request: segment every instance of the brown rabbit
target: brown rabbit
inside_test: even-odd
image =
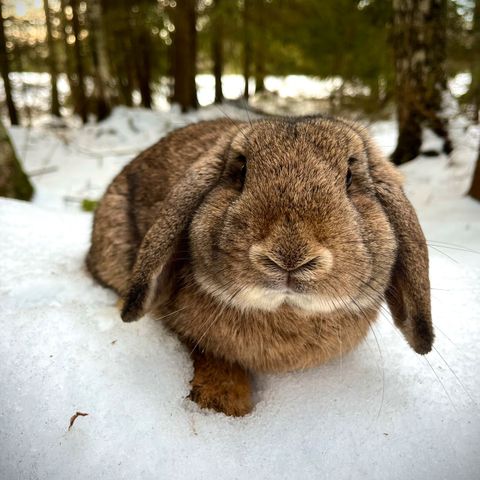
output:
[[[121,318],[129,323],[152,311],[187,345],[192,354],[195,370],[190,397],[200,405],[233,415],[244,415],[252,409],[250,374],[257,371],[279,372],[314,366],[351,350],[365,337],[385,297],[396,323],[414,350],[422,355],[430,351],[433,342],[426,242],[413,209],[402,191],[400,173],[384,159],[363,128],[356,124],[338,119],[313,116],[294,118],[277,118],[244,123],[225,119],[198,123],[175,131],[138,156],[112,182],[96,210],[91,247],[87,261],[90,271],[100,282],[116,290],[125,299]]]

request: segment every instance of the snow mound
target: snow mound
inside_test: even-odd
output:
[[[480,382],[478,374],[480,334],[478,312],[480,301],[480,256],[467,251],[459,264],[432,250],[432,280],[434,317],[437,328],[436,350],[424,359],[410,350],[387,316],[382,317],[360,349],[342,359],[316,368],[291,374],[258,376],[255,381],[256,407],[252,414],[238,420],[198,408],[186,398],[192,369],[188,354],[177,339],[149,317],[130,325],[122,323],[115,305],[115,294],[93,283],[82,263],[88,246],[91,215],[53,212],[25,203],[0,199],[2,274],[0,278],[0,372],[2,383],[0,394],[0,478],[87,479],[333,478],[337,479],[476,478],[480,465],[478,449]],[[69,431],[69,421],[76,412],[89,413],[77,418]]]

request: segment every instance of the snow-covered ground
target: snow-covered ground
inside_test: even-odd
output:
[[[138,152],[170,130],[191,121],[223,115],[240,116],[233,107],[210,107],[195,114],[120,108],[105,122],[80,128],[55,128],[50,125],[10,129],[17,150],[38,189],[33,204],[0,199],[1,259],[0,292],[0,479],[207,479],[216,478],[261,479],[476,479],[480,470],[480,409],[480,348],[480,204],[464,196],[470,180],[480,133],[459,115],[451,124],[456,149],[450,158],[421,158],[404,167],[407,192],[417,209],[430,244],[433,314],[437,337],[434,351],[426,357],[417,356],[406,344],[386,313],[360,348],[342,359],[310,370],[287,374],[257,376],[255,383],[256,407],[252,414],[239,419],[201,410],[187,399],[192,369],[187,353],[176,338],[149,317],[133,324],[121,323],[113,293],[95,284],[84,269],[83,260],[89,241],[91,214],[79,211],[82,198],[97,199],[113,176]],[[389,154],[395,143],[395,123],[379,121],[370,128],[383,150]],[[69,431],[69,421],[76,412],[89,413],[78,417]],[[437,140],[428,134],[424,140],[431,143]]]
[[[26,72],[12,72],[10,76],[15,104],[20,109],[32,113],[31,122],[38,123],[42,118],[41,113],[45,114],[49,110],[50,98],[50,77],[48,73]],[[340,77],[333,77],[325,79],[302,75],[288,75],[283,77],[275,76],[266,76],[265,85],[268,91],[273,93],[280,99],[297,99],[302,98],[304,102],[315,99],[325,99],[343,83]],[[215,96],[215,80],[213,75],[207,74],[198,74],[196,77],[197,95],[200,106],[207,106],[213,103]],[[222,88],[225,99],[236,100],[244,94],[244,79],[242,75],[234,74],[228,74],[222,76]],[[168,100],[169,91],[167,78],[161,78],[159,82],[152,84],[152,94],[154,104],[157,110],[169,111],[170,107]],[[60,102],[63,106],[69,93],[69,85],[65,74],[60,74],[57,82]],[[139,91],[133,91],[133,102],[139,106],[141,98]],[[87,77],[86,86],[88,94],[93,90],[93,81]],[[4,101],[3,79],[0,79],[0,102]],[[455,85],[461,85],[466,82],[458,76],[454,80]],[[252,93],[254,89],[255,83],[252,78],[249,87]],[[62,113],[68,113],[68,109],[62,107]],[[353,87],[349,87],[346,93],[351,93]],[[365,91],[365,87],[354,90],[357,91]]]
[[[309,114],[328,107],[327,98],[343,84],[341,77],[321,78],[303,75],[288,75],[284,76],[266,76],[265,87],[270,94],[253,97],[250,102],[264,109],[291,114]],[[48,73],[28,72],[12,72],[10,76],[14,100],[24,119],[24,123],[41,124],[45,119],[50,106],[50,77]],[[213,103],[215,83],[214,76],[209,74],[197,74],[196,79],[197,95],[200,106],[207,106]],[[244,90],[244,79],[242,75],[234,74],[227,74],[222,76],[222,88],[225,99],[235,100],[242,97]],[[163,77],[157,82],[152,84],[152,97],[156,110],[170,111],[168,79]],[[467,92],[471,77],[469,72],[463,72],[450,79],[449,90],[454,97],[458,97]],[[69,85],[65,74],[60,74],[57,81],[60,103],[64,105],[69,93]],[[369,88],[365,86],[346,84],[344,88],[345,95],[360,94],[368,94]],[[3,81],[0,77],[0,104],[5,101],[3,85]],[[133,91],[134,104],[139,105],[141,97],[139,91]],[[87,94],[93,90],[93,83],[90,77],[86,79]],[[253,93],[255,84],[253,78],[248,86]],[[69,114],[69,108],[62,106],[62,114]],[[7,117],[6,107],[0,113]]]

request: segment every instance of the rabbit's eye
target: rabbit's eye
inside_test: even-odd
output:
[[[238,155],[237,159],[241,166],[240,167],[240,171],[239,175],[240,179],[242,182],[243,183],[245,179],[247,168],[246,164],[247,160],[245,156],[240,154],[241,155]]]
[[[350,168],[348,168],[346,176],[346,186],[347,188],[351,185],[353,178],[352,172]]]
[[[242,154],[238,154],[236,158],[237,158],[238,162],[245,164],[246,163],[246,159],[245,155]]]

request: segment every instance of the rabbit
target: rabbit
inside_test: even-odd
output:
[[[200,405],[233,416],[243,416],[253,409],[251,379],[256,372],[283,372],[315,366],[351,351],[365,338],[386,299],[396,325],[416,353],[425,354],[431,350],[434,339],[431,315],[427,244],[413,208],[402,191],[402,175],[384,158],[364,128],[348,120],[318,116],[274,117],[247,122],[224,119],[199,122],[170,133],[127,165],[109,186],[95,211],[91,247],[87,257],[87,268],[100,283],[114,289],[123,298],[122,320],[131,323],[149,312],[161,320],[188,347],[195,367],[189,397]]]

